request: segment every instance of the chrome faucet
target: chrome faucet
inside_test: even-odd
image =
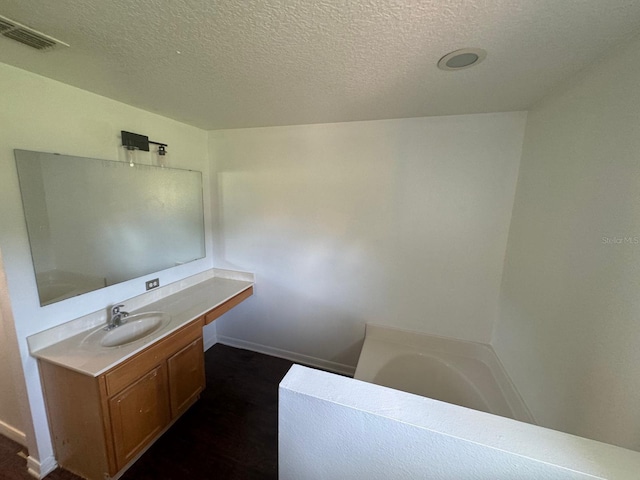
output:
[[[121,325],[126,322],[125,318],[129,315],[129,313],[120,309],[125,306],[122,304],[111,307],[111,315],[106,327],[105,326],[104,330],[108,331],[113,329]]]

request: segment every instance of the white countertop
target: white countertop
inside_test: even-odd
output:
[[[47,346],[30,351],[34,357],[95,377],[101,374],[195,319],[255,284],[251,281],[213,277],[146,305],[136,311],[128,311],[132,314],[154,311],[165,312],[171,316],[171,320],[166,327],[144,338],[123,346],[109,348],[98,346],[89,347],[81,341],[98,328],[103,328],[104,324],[89,329]]]

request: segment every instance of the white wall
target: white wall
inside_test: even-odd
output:
[[[217,325],[220,340],[278,354],[302,354],[299,360],[342,371],[352,371],[360,350],[366,321],[464,339],[488,342],[497,313],[500,280],[526,117],[524,112],[507,113],[217,131],[210,133],[213,192],[217,190],[216,265],[256,272],[257,284],[255,298],[242,309],[231,313]]]
[[[2,387],[0,390],[0,434],[3,434],[15,440],[24,435],[25,427],[25,423],[22,417],[22,412],[16,386],[15,368],[21,369],[21,365],[19,361],[19,356],[15,356],[18,361],[12,362],[13,358],[9,358],[12,353],[11,346],[16,344],[15,339],[10,338],[6,330],[4,316],[0,310],[0,384]],[[21,444],[27,440],[21,440]],[[15,432],[13,436],[11,432]]]
[[[46,465],[52,463],[52,450],[36,362],[28,354],[26,337],[69,320],[103,308],[110,304],[144,292],[144,279],[134,280],[41,308],[39,304],[22,210],[13,152],[16,148],[116,160],[124,157],[119,138],[120,130],[137,132],[168,144],[173,166],[202,170],[205,179],[209,176],[207,133],[202,130],[33,74],[0,63],[0,134],[0,240],[14,313],[16,332],[20,349],[35,430],[35,439],[27,439],[30,453]],[[160,284],[166,284],[211,268],[211,235],[207,239],[207,258],[185,265],[160,272]],[[205,184],[205,230],[210,233],[210,205],[208,184]]]
[[[25,384],[17,341],[13,316],[1,251],[0,252],[0,386],[0,434],[4,435],[21,444],[26,446],[27,432],[33,436]]]
[[[279,386],[279,478],[283,480],[350,479],[354,480],[450,479],[482,480],[489,479],[529,479],[533,480],[580,479],[636,479],[640,468],[640,453],[620,448],[438,401],[316,370],[294,365]]]
[[[500,319],[495,328],[493,344],[504,365],[538,421],[543,425],[634,449],[640,449],[640,419],[637,400],[640,396],[640,294],[640,39],[636,39],[549,96],[531,110],[528,121],[502,285]]]

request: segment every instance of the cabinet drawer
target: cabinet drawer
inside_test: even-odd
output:
[[[206,313],[204,317],[206,326],[222,315],[227,312],[252,295],[253,295],[253,285],[247,289],[243,291]]]
[[[202,330],[203,320],[200,318],[178,330],[166,338],[155,344],[140,352],[105,374],[107,394],[110,397],[116,394],[137,379],[164,361],[170,356],[187,345],[194,341],[202,335]]]

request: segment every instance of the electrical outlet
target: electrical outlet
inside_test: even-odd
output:
[[[159,287],[159,278],[157,278],[152,280],[146,281],[146,290],[148,290]]]

